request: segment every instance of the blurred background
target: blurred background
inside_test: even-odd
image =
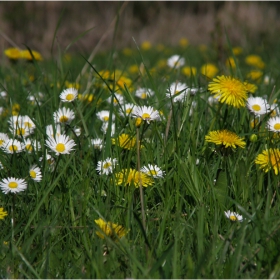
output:
[[[279,2],[268,1],[264,2],[208,1],[152,1],[129,1],[125,2],[91,1],[80,2],[52,1],[39,1],[17,2],[12,1],[8,2],[0,2],[0,45],[2,56],[4,49],[16,46],[24,49],[26,44],[29,48],[40,52],[46,58],[51,56],[51,48],[54,41],[53,52],[64,51],[67,46],[86,31],[90,30],[68,48],[68,52],[91,53],[101,39],[100,50],[107,50],[113,46],[116,48],[135,47],[135,42],[139,45],[147,40],[152,44],[177,45],[181,38],[187,38],[190,44],[196,45],[214,43],[226,43],[225,29],[232,44],[236,46],[259,45],[271,42],[279,37],[280,31]]]

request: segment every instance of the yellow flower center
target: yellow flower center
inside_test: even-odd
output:
[[[139,118],[136,118],[135,124],[138,128],[141,124],[142,122],[142,119],[138,117]]]
[[[178,91],[177,89],[175,92],[174,90],[174,95],[176,95],[180,93],[179,89]]]
[[[107,122],[109,119],[109,117],[108,116],[104,116],[103,119],[103,120]]]
[[[67,122],[68,121],[68,117],[63,115],[64,116],[61,116],[59,120],[60,120],[61,123]]]
[[[110,162],[106,162],[103,166],[104,169],[108,169],[112,164]]]
[[[32,127],[32,124],[29,122],[24,122],[24,126],[30,128]]]
[[[147,94],[146,93],[142,93],[141,96],[142,99],[146,99],[147,98]]]
[[[150,169],[149,174],[153,176],[153,175],[157,175],[157,172],[155,170],[151,170]]]
[[[18,149],[19,148],[15,145],[10,145],[9,148],[10,151],[17,151]]]
[[[31,170],[30,173],[30,175],[33,179],[36,178],[36,172],[33,170]]]
[[[65,145],[62,143],[58,143],[56,147],[56,152],[57,150],[60,154],[61,153],[65,151]]]
[[[4,140],[2,139],[0,139],[0,147],[4,142]]]
[[[232,215],[228,218],[232,221],[237,221],[237,217],[233,215]]]
[[[16,130],[16,134],[19,135],[25,135],[25,129],[23,128],[19,128]]]
[[[18,183],[16,182],[11,182],[8,184],[9,188],[12,188],[13,189],[18,187]]]
[[[276,130],[280,130],[280,123],[276,123],[274,126],[275,131]]]
[[[142,116],[142,120],[143,119],[145,120],[150,119],[150,114],[146,113],[145,112]]]
[[[72,93],[66,95],[66,100],[70,101],[74,99],[74,94],[70,94]]]
[[[126,108],[126,113],[129,114],[133,111],[131,110],[133,109],[129,108],[127,110]]]
[[[254,104],[252,107],[253,110],[256,111],[260,111],[261,109],[261,108],[258,104]]]
[[[32,151],[33,149],[31,144],[26,144],[25,148],[27,149],[25,150]]]

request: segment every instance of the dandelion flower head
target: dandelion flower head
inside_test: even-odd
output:
[[[275,149],[269,148],[271,149],[264,150],[256,157],[255,162],[257,164],[261,166],[259,167],[265,171],[263,172],[267,172],[272,169],[274,170],[275,175],[277,175],[279,174],[280,166],[280,151],[279,149]]]
[[[216,144],[217,145],[223,145],[227,148],[228,147],[236,148],[236,146],[238,146],[242,148],[245,148],[246,142],[236,134],[233,132],[226,130],[220,130],[216,131],[210,131],[205,137],[205,139],[207,142],[211,142]]]

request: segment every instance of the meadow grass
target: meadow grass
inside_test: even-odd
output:
[[[39,61],[14,60],[0,68],[0,87],[7,95],[1,97],[1,133],[7,133],[10,139],[24,140],[23,135],[13,136],[9,120],[12,115],[29,116],[37,126],[29,138],[40,142],[41,149],[34,148],[31,152],[7,153],[4,148],[0,149],[1,180],[10,177],[26,179],[27,187],[24,191],[17,193],[0,194],[0,205],[7,214],[1,221],[2,231],[0,238],[0,274],[2,278],[276,278],[280,277],[279,240],[279,178],[271,168],[266,172],[255,163],[255,159],[264,149],[279,147],[279,137],[267,129],[267,122],[274,111],[279,114],[278,109],[270,110],[259,117],[250,112],[245,105],[239,108],[208,98],[213,97],[208,87],[213,78],[222,75],[238,78],[242,83],[246,81],[258,88],[252,95],[264,98],[270,105],[279,104],[279,71],[273,57],[279,58],[276,45],[271,53],[265,48],[242,48],[240,54],[228,43],[223,54],[225,60],[220,60],[219,50],[213,46],[193,46],[183,42],[180,46],[162,46],[136,45],[134,49],[115,50],[97,53],[90,62],[84,54],[70,55],[62,51],[58,56]],[[62,133],[67,135],[77,144],[70,153],[56,155],[45,143],[50,136],[46,131],[47,124],[58,130],[53,114],[61,107],[71,108],[76,116],[70,124],[61,124]],[[144,120],[136,127],[136,119],[130,115],[124,116],[119,111],[123,105],[111,98],[121,93],[125,104],[131,103],[137,106],[151,106],[160,113],[160,117],[148,123]],[[138,171],[149,164],[156,165],[165,173],[161,178],[153,178],[152,184],[144,188],[144,179],[126,184],[128,178],[119,179],[118,174],[124,169],[134,169]],[[208,132],[223,129],[236,133],[246,143],[245,147],[226,147],[205,141]],[[181,92],[185,97],[178,102],[166,94],[171,84],[180,82],[195,90],[194,94]],[[100,228],[96,222],[99,218],[121,226],[125,229],[124,236],[118,236],[121,231],[103,233],[103,239],[96,233]],[[118,160],[112,173],[100,174],[96,171],[98,162],[109,158]],[[135,138],[136,144],[130,150],[118,146],[118,136],[125,133]],[[68,103],[62,102],[60,95],[63,90],[74,87],[78,89],[78,98]],[[167,60],[176,53],[185,59],[184,65],[178,68],[167,66]],[[36,183],[29,175],[29,169],[34,163],[41,168],[42,180]],[[103,122],[95,115],[103,110],[109,110],[108,126],[102,130]],[[249,65],[245,59],[252,54],[257,54],[265,64]],[[134,95],[139,88],[149,88],[154,94],[143,99]],[[242,222],[227,218],[224,213],[229,210],[243,216]],[[201,66],[211,63],[217,68],[217,73],[201,72]],[[101,149],[95,148],[91,140],[101,137],[103,144]],[[196,71],[188,75],[186,66],[196,67]],[[233,56],[234,67],[227,65],[226,60]],[[85,64],[89,65],[86,72],[79,76]],[[260,120],[254,127],[250,125],[251,120]],[[45,159],[48,152],[54,161]],[[274,166],[278,171],[277,159]],[[75,129],[80,128],[79,134]]]

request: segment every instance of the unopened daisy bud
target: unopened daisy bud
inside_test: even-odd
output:
[[[250,141],[252,142],[256,142],[258,140],[258,136],[256,134],[252,134],[250,137]]]

